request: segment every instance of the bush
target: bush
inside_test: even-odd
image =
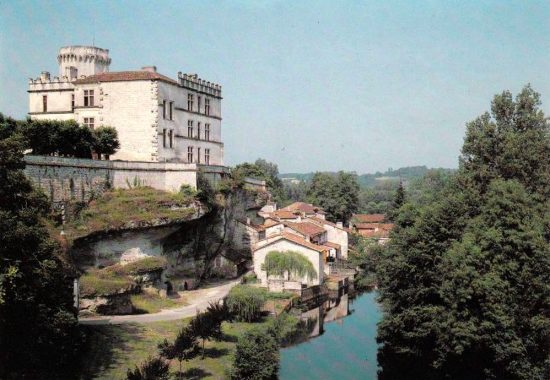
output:
[[[264,289],[241,285],[237,285],[231,289],[227,297],[226,302],[230,312],[235,315],[238,321],[252,322],[258,319],[261,315],[261,310],[266,300],[266,292]]]
[[[169,363],[161,358],[154,358],[150,357],[138,367],[136,366],[133,371],[128,368],[127,375],[127,380],[167,380],[169,377]]]
[[[277,343],[274,337],[265,331],[255,329],[246,333],[239,339],[236,348],[235,359],[231,378],[237,380],[252,380],[277,379],[277,375],[279,367],[279,352]]]

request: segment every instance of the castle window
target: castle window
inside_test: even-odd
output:
[[[208,165],[210,164],[210,149],[205,149],[204,156],[205,154],[205,164]]]
[[[85,117],[84,120],[84,125],[89,128],[91,129],[95,129],[94,128],[95,121],[93,117],[87,118],[89,117]]]
[[[189,138],[193,138],[193,122],[192,120],[188,120],[188,136]]]
[[[200,113],[201,111],[201,97],[199,96],[197,96],[198,109],[197,112]]]
[[[163,100],[162,107],[162,111],[163,119],[166,119],[166,100]]]
[[[206,115],[210,115],[210,99],[206,98],[205,99],[205,113]]]
[[[193,147],[188,147],[187,158],[188,159],[188,163],[192,163],[193,161]]]
[[[187,107],[188,111],[193,111],[193,105],[194,99],[192,98],[194,98],[193,94],[188,94],[188,103]]]
[[[166,129],[163,129],[163,148],[166,148]]]
[[[43,112],[47,112],[47,95],[43,95],[42,98]]]
[[[71,110],[75,111],[74,110],[75,106],[75,95],[73,94],[71,94]]]
[[[205,130],[204,132],[205,136],[205,140],[209,141],[210,139],[210,124],[206,123],[205,126]]]
[[[169,133],[169,147],[172,148],[173,148],[173,130],[170,130]]]
[[[172,120],[173,120],[173,102],[170,102],[169,105],[169,119]]]
[[[199,121],[197,124],[197,139],[200,139],[201,135],[201,124]]]
[[[197,149],[197,163],[200,163],[200,157],[201,149],[199,146]]]
[[[84,90],[84,106],[87,107],[93,107],[94,105],[94,90]]]

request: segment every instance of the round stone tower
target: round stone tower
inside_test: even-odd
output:
[[[61,78],[65,76],[72,80],[83,76],[87,76],[109,71],[109,67],[111,60],[109,57],[109,50],[91,46],[68,46],[60,48],[58,57],[59,69],[59,74]]]

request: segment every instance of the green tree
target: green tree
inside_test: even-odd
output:
[[[400,181],[393,200],[391,205],[391,209],[389,210],[388,215],[389,219],[393,221],[397,215],[399,211],[400,208],[402,207],[406,200],[406,196],[404,188],[403,183],[404,182]]]
[[[310,183],[307,193],[307,198],[310,203],[321,206],[327,214],[327,219],[334,221],[341,221],[345,223],[350,220],[353,213],[357,212],[359,201],[359,186],[357,182],[357,176],[352,173],[348,173],[340,171],[335,176],[327,173],[315,173]]]
[[[527,86],[513,99],[508,91],[494,97],[491,114],[487,113],[468,124],[458,173],[443,188],[423,205],[404,204],[395,218],[396,227],[391,242],[377,266],[381,302],[385,312],[378,330],[380,379],[398,379],[406,372],[410,378],[541,379],[548,375],[550,328],[549,305],[550,279],[549,225],[550,147],[549,123],[540,109],[540,96]]]
[[[165,380],[169,379],[169,365],[166,361],[161,358],[154,358],[150,357],[138,367],[137,365],[134,370],[128,369],[127,374],[127,380]]]
[[[279,174],[277,165],[273,163],[269,162],[264,159],[259,158],[253,163],[243,163],[238,165],[233,169],[232,174],[235,178],[245,179],[245,177],[249,177],[266,181],[266,185],[273,197],[274,201],[280,204],[284,203],[286,199],[283,183],[278,176]]]
[[[6,139],[0,140],[0,378],[23,377],[39,377],[46,372],[55,377],[63,367],[69,365],[77,350],[80,337],[72,297],[72,281],[70,268],[65,267],[61,258],[62,253],[58,245],[51,240],[42,222],[50,209],[46,196],[34,190],[30,182],[24,175],[23,144],[19,136],[14,135]]]
[[[100,155],[104,155],[108,161],[110,155],[114,154],[120,147],[117,130],[115,128],[106,126],[102,126],[93,130],[94,141],[93,144],[93,150]]]
[[[313,264],[301,253],[293,251],[271,251],[266,255],[262,270],[264,268],[268,276],[273,275],[280,276],[284,276],[288,274],[289,278],[301,279],[301,278],[305,277],[310,280],[316,279],[318,276]]]
[[[265,290],[260,288],[244,285],[237,285],[231,289],[226,299],[227,306],[231,314],[235,315],[237,320],[241,321],[250,322],[257,320],[261,316],[262,308],[266,300]]]
[[[166,338],[162,343],[158,345],[160,356],[170,360],[177,359],[179,363],[179,377],[183,377],[182,368],[182,362],[187,361],[195,357],[197,353],[198,345],[197,339],[189,327],[184,327],[179,332],[173,343],[169,343]]]
[[[213,314],[207,311],[198,314],[190,321],[189,326],[189,330],[192,335],[202,340],[202,359],[204,359],[205,353],[205,341],[213,339],[220,339],[222,336],[221,325],[221,321]]]
[[[274,337],[265,331],[257,329],[253,329],[242,336],[239,340],[236,347],[235,360],[233,366],[232,379],[239,380],[262,380],[277,379],[279,364],[279,354],[278,345]]]

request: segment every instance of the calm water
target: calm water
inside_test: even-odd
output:
[[[315,379],[335,379],[339,380],[352,379],[370,380],[377,378],[377,368],[376,355],[377,351],[376,336],[376,325],[381,315],[378,306],[375,300],[376,292],[359,295],[349,306],[350,315],[346,317],[330,322],[326,322],[320,328],[324,333],[301,344],[281,350],[281,363],[280,378],[284,380]]]

